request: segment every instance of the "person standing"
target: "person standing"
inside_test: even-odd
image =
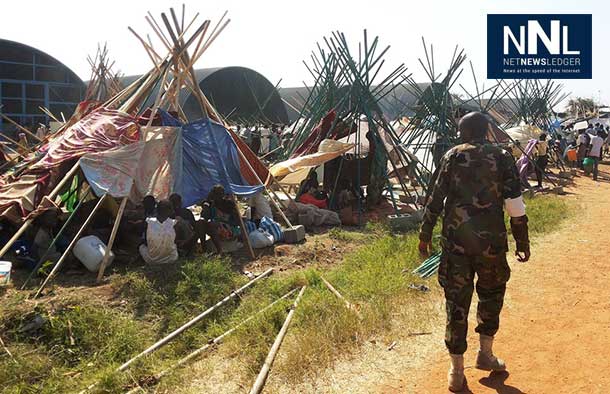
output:
[[[535,157],[536,155],[535,164],[535,171],[539,189],[543,187],[542,182],[548,162],[548,143],[546,140],[547,137],[545,133],[542,133],[535,147]]]
[[[583,130],[580,130],[577,140],[577,144],[578,148],[577,155],[579,166],[579,168],[583,169],[583,160],[587,155],[587,151],[589,146],[590,138],[588,133]]]
[[[589,149],[587,157],[591,158],[593,161],[593,180],[597,181],[598,175],[598,170],[599,162],[602,157],[602,151],[604,140],[600,135],[593,135],[591,137]],[[599,134],[603,133],[603,131],[598,133]]]
[[[251,134],[251,143],[250,147],[256,156],[260,155],[259,154],[262,142],[261,139],[261,133],[258,128],[258,126],[255,126],[255,127]]]
[[[517,245],[515,253],[518,261],[525,262],[529,260],[530,254],[527,219],[518,175],[514,160],[508,152],[489,143],[486,139],[489,123],[488,117],[479,112],[472,112],[461,118],[458,126],[463,143],[449,150],[441,159],[438,174],[424,212],[424,217],[419,237],[419,250],[422,255],[429,255],[433,229],[439,216],[444,212],[441,242],[442,249],[438,280],[444,290],[447,314],[445,341],[451,360],[448,381],[449,390],[455,392],[463,390],[467,385],[464,373],[464,354],[467,348],[468,314],[474,287],[475,273],[477,277],[476,288],[479,299],[477,310],[478,324],[475,331],[480,334],[480,345],[476,361],[476,368],[489,371],[502,371],[506,369],[505,363],[494,355],[492,349],[493,339],[499,327],[499,317],[510,272],[506,257],[508,249],[507,234],[504,222],[504,206],[509,216],[512,233]]]
[[[44,139],[47,134],[48,130],[46,126],[43,124],[39,124],[39,126],[36,131],[36,137],[41,141]]]

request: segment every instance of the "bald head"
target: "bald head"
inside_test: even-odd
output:
[[[479,139],[484,139],[488,131],[489,124],[489,120],[486,115],[480,112],[470,112],[464,116],[460,119],[458,127],[461,134],[462,142],[467,142]]]

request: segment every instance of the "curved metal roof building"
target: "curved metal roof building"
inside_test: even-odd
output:
[[[216,109],[229,123],[242,124],[269,124],[274,123],[287,124],[289,120],[285,106],[276,87],[266,78],[261,74],[251,69],[243,67],[222,67],[195,70],[195,75],[200,87],[208,99]],[[186,115],[189,120],[199,119],[203,116],[196,97],[184,88],[181,93],[180,102]],[[140,75],[123,77],[122,81],[125,86],[137,79]],[[146,105],[152,105],[150,97]],[[155,97],[154,93],[150,96]]]
[[[62,112],[66,118],[72,115],[74,109],[84,95],[85,86],[82,80],[65,65],[58,60],[42,51],[24,44],[8,40],[0,39],[0,96],[1,112],[20,124],[27,127],[37,127],[38,123],[48,123],[49,119],[38,107],[47,107],[55,116],[60,117]],[[0,130],[5,131],[13,130],[14,126],[0,118]]]

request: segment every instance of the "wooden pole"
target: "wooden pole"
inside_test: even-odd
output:
[[[257,258],[254,252],[249,239],[249,235],[247,231],[242,217],[239,211],[237,200],[236,201],[235,195],[232,195],[233,200],[235,204],[236,215],[237,215],[240,225],[241,229],[242,237],[243,240],[246,245],[250,255],[253,260]]]
[[[104,194],[99,200],[75,236],[49,274],[38,290],[34,296],[36,299],[41,293],[44,288],[50,281],[55,275],[71,251],[76,243],[80,238],[82,234],[92,220],[96,212],[97,212],[108,195],[109,194]]]
[[[32,223],[34,219],[30,218],[25,221],[19,229],[3,247],[0,251],[0,257],[4,256],[9,249],[16,241],[29,227]],[[79,168],[79,163],[77,162],[47,197],[52,200],[54,199],[61,189],[67,182],[67,181],[72,179],[72,176],[76,173]]]
[[[249,393],[252,394],[259,394],[263,389],[271,367],[272,366],[278,351],[284,339],[295,312],[295,310],[307,286],[303,286],[293,304],[272,346],[253,386]]]
[[[347,308],[353,311],[360,317],[360,315],[355,305],[352,304],[339,293],[325,278],[320,275],[320,278],[322,281],[331,292],[338,298],[344,302]]]
[[[222,342],[225,338],[250,321],[259,315],[262,314],[280,302],[291,296],[297,289],[297,287],[281,297],[239,323],[219,336],[209,341],[203,346],[195,350],[186,356],[177,361],[176,363],[154,376],[156,382],[168,374],[175,369],[180,367],[197,357],[214,346]],[[137,392],[142,389],[138,386],[125,394],[132,394]]]
[[[0,134],[3,138],[9,141],[26,150],[26,152],[30,152],[31,151],[30,147],[27,146],[22,144],[19,142],[9,137],[4,134]],[[27,156],[17,152],[18,154],[24,158],[27,158]]]
[[[100,282],[103,277],[110,255],[120,224],[128,198],[129,197],[124,197],[122,201],[118,210],[117,214],[110,236],[105,252],[103,259],[100,265],[97,277],[97,282]]]
[[[0,113],[0,115],[1,117],[9,122],[14,125],[22,131],[31,136],[37,139],[35,140],[42,141],[39,137],[34,134],[27,129],[20,125],[16,122],[11,119],[2,113]]]
[[[15,358],[8,348],[7,347],[1,337],[0,338],[0,343],[2,346],[4,350],[13,360],[13,361],[17,362]],[[246,322],[244,320],[244,322],[242,324]],[[270,307],[271,305],[267,306]],[[254,316],[250,317],[253,318]]]
[[[45,252],[39,259],[37,264],[28,276],[21,287],[21,291],[25,289],[29,281],[38,271],[44,262],[49,253],[51,249],[57,242],[72,220],[75,216],[85,199],[89,194],[90,190],[90,186],[88,184],[83,191],[82,197],[76,206],[73,211],[64,223],[58,232],[55,236],[48,248]]]
[[[248,160],[239,147],[239,146],[236,145],[237,150],[243,160],[247,165],[249,169],[254,175],[257,181],[264,187],[268,194],[270,194],[269,191],[249,162]],[[270,198],[271,202],[275,205],[283,219],[287,223],[289,227],[293,227],[291,223],[285,215],[282,210],[278,203],[272,198]]]
[[[232,292],[213,306],[172,332],[145,350],[129,360],[119,367],[116,371],[124,371],[135,361],[146,355],[147,355],[162,347],[191,327],[222,305],[234,298],[258,281],[268,276],[273,272],[273,268],[271,268],[266,271],[240,288]]]

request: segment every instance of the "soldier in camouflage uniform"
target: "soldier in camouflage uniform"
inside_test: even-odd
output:
[[[442,252],[439,270],[439,282],[444,289],[447,315],[445,342],[451,356],[452,364],[449,374],[449,390],[460,391],[466,386],[463,370],[463,355],[467,347],[466,339],[469,309],[474,288],[474,277],[477,276],[476,289],[479,299],[477,310],[477,326],[475,331],[480,334],[481,343],[476,364],[477,368],[485,370],[505,370],[504,362],[492,354],[492,342],[499,326],[499,317],[510,272],[506,257],[508,249],[507,234],[504,222],[504,206],[511,217],[511,228],[517,244],[517,259],[525,263],[530,257],[527,223],[518,174],[513,158],[508,152],[489,143],[486,139],[490,121],[483,113],[473,112],[463,117],[458,124],[463,143],[451,149],[443,156],[438,168],[431,194],[426,207],[420,235],[420,250],[424,255],[429,253],[433,229],[438,218],[444,210],[441,244]]]

